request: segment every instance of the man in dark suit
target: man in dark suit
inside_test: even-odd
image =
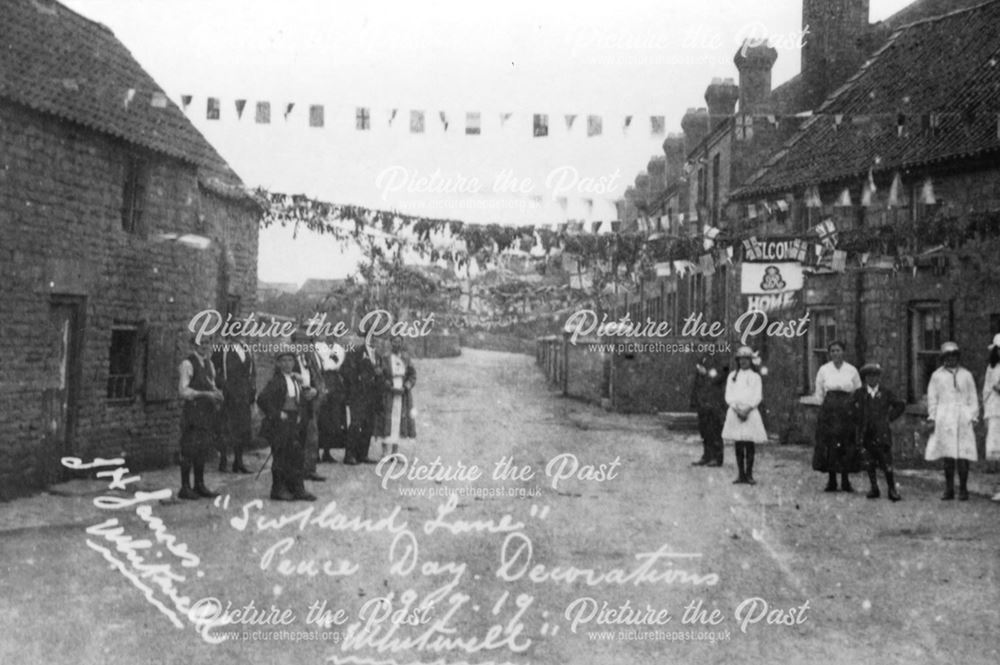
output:
[[[256,400],[265,417],[261,433],[269,441],[273,457],[271,499],[285,501],[301,500],[313,501],[317,498],[305,490],[303,479],[304,471],[303,447],[300,438],[302,406],[305,401],[304,392],[308,389],[301,385],[301,377],[294,373],[296,354],[289,347],[279,353],[276,359],[279,368]]]
[[[231,471],[241,473],[253,473],[244,466],[243,455],[244,447],[252,441],[251,409],[256,397],[256,368],[250,348],[243,339],[237,339],[224,345],[213,353],[212,360],[216,375],[216,380],[224,395],[222,411],[222,435],[219,440],[219,472],[226,472],[227,448],[232,448],[234,456]]]
[[[341,371],[343,378],[349,423],[347,447],[343,464],[354,465],[361,463],[377,463],[368,457],[369,449],[382,401],[382,379],[378,366],[379,360],[374,346],[368,344],[372,340],[362,331],[363,336],[347,354]]]
[[[893,392],[880,385],[882,370],[878,364],[870,363],[863,366],[859,372],[864,385],[854,393],[853,407],[857,418],[858,427],[857,440],[861,442],[867,458],[867,469],[872,489],[866,496],[871,499],[879,498],[880,494],[877,482],[877,469],[881,468],[885,475],[888,487],[888,498],[894,502],[901,500],[894,481],[892,446],[892,438],[890,423],[899,417],[905,409],[905,403],[896,397]]]

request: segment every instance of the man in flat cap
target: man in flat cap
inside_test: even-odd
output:
[[[862,366],[859,373],[864,385],[854,393],[854,402],[853,406],[858,425],[857,439],[861,444],[866,457],[868,474],[871,488],[866,497],[870,499],[880,498],[880,493],[877,480],[877,470],[881,469],[885,476],[888,489],[888,498],[895,503],[901,499],[895,486],[892,449],[892,438],[890,423],[904,413],[905,403],[890,390],[881,385],[882,367],[876,363],[869,363]]]

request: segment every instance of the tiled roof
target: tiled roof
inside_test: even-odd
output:
[[[877,172],[958,159],[1000,150],[997,115],[1000,110],[1000,0],[995,0],[975,7],[908,25],[895,31],[884,46],[840,89],[832,94],[805,125],[764,167],[731,196],[738,199],[800,186],[842,180],[862,175],[872,169]],[[938,125],[934,130],[927,126],[935,117]]]
[[[242,184],[226,163],[173,102],[166,99],[163,91],[108,28],[79,15],[53,0],[0,0],[0,97],[22,105],[124,140],[128,142],[200,166],[200,176],[236,185]],[[155,93],[165,105],[161,108],[151,104]]]

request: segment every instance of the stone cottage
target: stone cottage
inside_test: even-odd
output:
[[[258,227],[262,208],[244,189],[238,177],[109,29],[77,14],[53,0],[0,0],[0,249],[0,493],[8,498],[62,479],[61,457],[125,456],[132,469],[171,461],[179,435],[179,403],[176,397],[177,369],[191,316],[208,307],[231,313],[251,312],[255,302]]]

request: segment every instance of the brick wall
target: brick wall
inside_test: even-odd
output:
[[[155,331],[179,345],[186,322],[198,310],[218,306],[222,275],[229,274],[228,291],[252,306],[256,284],[257,218],[253,208],[200,191],[194,166],[149,153],[149,176],[140,235],[122,229],[121,208],[128,146],[116,140],[0,101],[0,262],[2,329],[0,348],[0,482],[4,496],[22,493],[51,480],[61,452],[86,457],[124,454],[133,469],[170,460],[177,446],[179,414],[177,400],[146,403],[141,394],[132,401],[114,403],[107,399],[111,331],[114,324],[140,324],[143,331]],[[50,322],[53,297],[70,296],[82,304],[83,317],[81,360],[76,432],[71,448],[62,451],[52,437],[50,395],[60,384],[58,352],[61,334]],[[202,233],[216,241],[203,252],[172,242],[157,242],[157,233]],[[164,381],[163,376],[144,376],[140,370],[140,381]],[[228,268],[222,241],[233,250]],[[149,357],[143,344],[139,366]],[[169,381],[176,381],[176,356]]]

